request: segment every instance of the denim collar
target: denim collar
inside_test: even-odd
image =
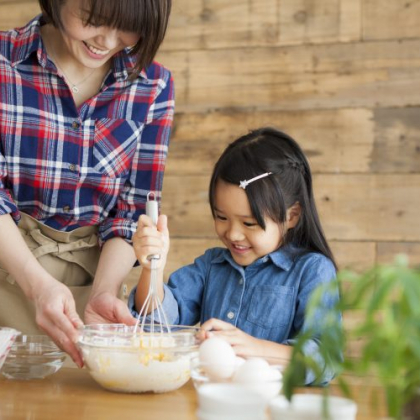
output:
[[[295,257],[299,250],[299,249],[292,245],[288,245],[281,247],[275,251],[260,258],[255,261],[250,265],[244,268],[244,267],[237,264],[234,260],[229,250],[224,248],[221,253],[213,258],[212,263],[216,264],[218,263],[222,263],[226,261],[230,263],[233,267],[238,268],[243,270],[245,269],[247,270],[258,269],[270,259],[273,263],[275,265],[285,271],[289,271],[293,264]]]

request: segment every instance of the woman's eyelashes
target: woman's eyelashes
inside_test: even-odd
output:
[[[243,224],[247,227],[253,227],[257,225],[257,223],[255,222],[243,222]]]

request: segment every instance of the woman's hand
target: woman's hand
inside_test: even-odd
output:
[[[78,334],[77,328],[84,325],[76,311],[74,298],[70,290],[64,285],[55,280],[51,280],[51,282],[45,282],[34,292],[32,296],[36,311],[36,321],[39,327],[48,334],[57,345],[71,356],[73,360],[79,367],[83,367],[83,359],[76,345]]]
[[[131,314],[125,302],[124,302],[110,292],[102,292],[91,297],[86,307],[84,316],[87,324],[108,323],[122,323],[128,325],[135,325],[136,319]]]
[[[133,237],[133,245],[136,256],[142,267],[150,268],[150,262],[147,258],[149,255],[156,254],[160,255],[160,259],[158,262],[158,267],[165,267],[167,257],[169,250],[169,233],[167,225],[167,217],[164,215],[160,215],[158,219],[157,226],[155,226],[152,220],[147,215],[141,215],[138,221],[137,230]]]
[[[201,329],[198,337],[202,340],[215,336],[223,339],[229,343],[233,348],[237,356],[245,357],[250,356],[262,356],[264,353],[264,341],[256,338],[242,331],[231,324],[215,318],[212,318],[201,325]]]

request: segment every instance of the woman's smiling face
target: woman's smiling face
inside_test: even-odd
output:
[[[84,10],[82,0],[67,0],[63,5],[61,11],[61,20],[64,27],[60,30],[65,47],[70,55],[81,64],[89,68],[96,68],[100,67],[108,61],[117,53],[127,47],[135,45],[139,38],[139,34],[132,32],[127,32],[105,26],[100,26],[86,25],[86,20],[89,15],[88,10]]]
[[[269,218],[265,217],[266,229],[258,225],[252,214],[246,193],[243,189],[238,186],[219,180],[216,185],[215,194],[214,222],[216,232],[219,238],[230,251],[234,260],[239,264],[243,266],[248,266],[258,259],[274,251],[280,247],[282,243],[284,231],[284,227]]]

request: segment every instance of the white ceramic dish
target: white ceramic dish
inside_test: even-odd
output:
[[[242,385],[231,383],[212,383],[210,384],[203,384],[198,390],[198,403],[199,407],[197,414],[199,420],[265,420],[266,400],[259,394]]]

